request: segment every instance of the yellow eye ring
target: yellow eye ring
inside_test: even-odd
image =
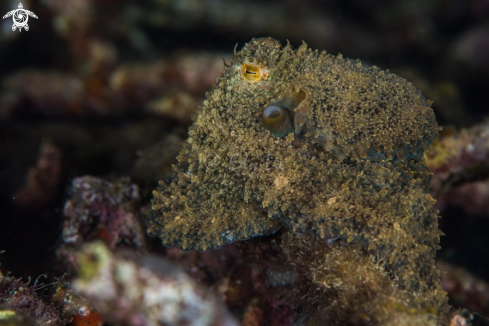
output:
[[[287,110],[275,105],[271,105],[262,109],[260,116],[263,125],[269,132],[278,137],[282,137],[292,132],[293,132],[293,128],[290,116]]]
[[[256,64],[252,63],[245,63],[241,68],[241,76],[246,80],[250,82],[256,82],[268,77],[268,74],[265,69],[261,68]]]

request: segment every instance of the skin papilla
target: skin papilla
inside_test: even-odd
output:
[[[308,49],[306,43],[295,50],[289,45],[283,46],[271,38],[253,39],[237,52],[202,104],[171,176],[153,192],[152,215],[148,218],[149,234],[159,236],[165,245],[191,249],[205,250],[238,240],[272,233],[283,226],[296,233],[309,234],[325,240],[338,236],[346,243],[359,246],[380,263],[393,279],[397,290],[405,292],[416,298],[420,309],[434,307],[440,312],[447,309],[445,293],[441,289],[438,273],[433,263],[439,238],[437,211],[433,207],[434,199],[428,194],[430,173],[424,162],[423,153],[436,136],[439,128],[429,102],[412,84],[397,75],[347,59]],[[268,126],[261,113],[269,106],[277,106],[287,112],[286,123],[291,123],[290,133],[283,135],[276,119]]]

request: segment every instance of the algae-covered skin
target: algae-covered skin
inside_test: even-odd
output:
[[[337,237],[362,246],[390,270],[398,287],[411,293],[417,298],[446,306],[446,297],[440,286],[439,275],[434,266],[434,256],[439,239],[437,212],[433,207],[434,199],[428,194],[430,174],[424,162],[423,152],[437,135],[438,127],[430,104],[412,84],[400,77],[375,67],[368,67],[356,61],[311,50],[304,44],[295,50],[270,38],[254,39],[236,53],[211,92],[207,93],[171,176],[154,191],[153,214],[148,218],[149,234],[159,236],[165,245],[191,249],[207,250],[234,241],[271,233],[284,226],[298,233],[310,233],[326,240]]]

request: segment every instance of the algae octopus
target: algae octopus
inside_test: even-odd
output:
[[[437,225],[438,213],[433,207],[434,200],[429,194],[430,173],[424,162],[423,153],[436,136],[439,128],[429,102],[411,83],[398,76],[373,66],[369,67],[360,62],[309,49],[305,43],[295,50],[288,43],[285,47],[272,38],[254,39],[237,52],[201,105],[171,176],[153,192],[152,213],[148,220],[148,233],[159,237],[166,246],[178,246],[186,250],[207,250],[235,241],[273,233],[283,226],[298,234],[309,234],[328,242],[338,236],[346,243],[358,245],[383,267],[398,290],[408,295],[419,309],[434,309],[439,315],[447,313],[448,307],[434,263],[440,235]]]

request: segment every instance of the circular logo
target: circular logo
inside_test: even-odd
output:
[[[22,28],[27,24],[28,20],[28,16],[27,12],[23,9],[17,9],[14,14],[13,17],[13,21],[15,25],[19,28]]]

